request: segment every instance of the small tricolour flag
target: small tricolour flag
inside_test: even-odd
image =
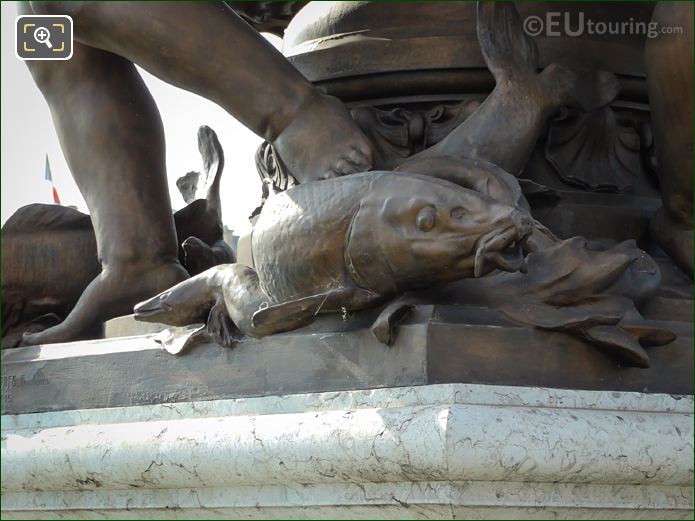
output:
[[[51,182],[52,194],[54,203],[61,204],[55,185],[54,186],[49,160],[46,153],[45,168],[45,180]]]

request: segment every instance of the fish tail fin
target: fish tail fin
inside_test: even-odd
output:
[[[205,198],[208,202],[208,206],[216,211],[221,220],[221,210],[220,187],[221,178],[225,163],[224,152],[216,133],[210,127],[203,125],[198,129],[198,143],[199,151],[203,160],[203,174],[205,181]]]
[[[538,50],[534,41],[524,32],[520,16],[513,2],[478,2],[477,11],[477,27],[478,39],[484,59],[487,65],[497,82],[508,80],[521,74],[522,78],[535,75],[538,62]]]
[[[586,112],[595,110],[611,102],[619,92],[620,85],[615,75],[609,72],[557,64],[551,64],[538,74],[538,49],[534,40],[526,33],[520,16],[513,2],[479,2],[477,10],[478,22],[478,38],[483,56],[497,83],[525,84],[534,83],[536,89],[540,88],[550,108],[565,106],[576,108]]]

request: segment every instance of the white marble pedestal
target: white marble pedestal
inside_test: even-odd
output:
[[[194,402],[2,416],[2,518],[186,518],[333,519],[508,518],[693,519],[693,397],[662,395],[455,384]]]

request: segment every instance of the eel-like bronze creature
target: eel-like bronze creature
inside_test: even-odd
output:
[[[181,326],[197,323],[207,323],[205,334],[194,334],[174,351],[181,353],[200,339],[208,338],[229,347],[239,338],[240,332],[257,338],[307,325],[319,313],[361,309],[379,304],[406,291],[486,274],[496,269],[512,272],[525,269],[522,245],[532,230],[533,222],[529,214],[521,208],[496,201],[486,195],[437,178],[405,173],[369,172],[293,187],[268,199],[254,228],[252,248],[256,270],[241,264],[217,266],[135,306],[135,319]]]

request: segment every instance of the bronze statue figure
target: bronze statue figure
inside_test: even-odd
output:
[[[663,198],[663,206],[656,214],[652,223],[652,232],[661,245],[680,267],[692,276],[693,272],[693,76],[693,6],[687,3],[673,2],[660,2],[655,8],[652,20],[661,27],[682,27],[683,34],[662,34],[648,41],[645,47],[645,59],[647,67],[647,81],[654,131],[657,166]]]
[[[603,347],[628,364],[647,367],[650,360],[639,342],[663,344],[673,340],[672,333],[648,326],[633,304],[651,295],[660,282],[659,269],[647,254],[629,242],[609,249],[592,247],[582,237],[563,241],[529,216],[529,207],[518,181],[499,165],[518,175],[528,158],[548,117],[564,105],[574,104],[583,110],[594,110],[611,101],[618,91],[613,74],[550,65],[539,76],[535,72],[536,44],[523,32],[517,11],[512,3],[483,3],[478,7],[478,34],[484,58],[498,81],[495,90],[470,116],[439,143],[399,164],[399,175],[380,172],[353,175],[343,179],[293,187],[267,198],[252,236],[255,270],[241,265],[220,266],[136,306],[136,318],[180,326],[206,321],[207,333],[197,329],[173,351],[181,352],[208,335],[225,346],[239,340],[239,332],[259,337],[306,325],[320,312],[361,309],[394,298],[371,327],[378,339],[387,344],[394,342],[393,326],[416,300],[416,290],[472,277],[476,278],[457,285],[460,301],[475,300],[496,308],[518,323],[577,335]],[[493,269],[511,272],[526,272],[522,252],[530,253],[534,268],[529,274],[490,273]],[[448,198],[438,192],[443,188],[451,193]]]
[[[24,332],[35,333],[59,324],[71,312],[83,291],[100,271],[95,234],[90,216],[71,208],[58,205],[32,204],[18,209],[2,227],[2,348],[17,347]],[[190,275],[196,275],[215,265],[236,261],[235,252],[223,239],[223,230],[219,187],[224,166],[224,154],[215,132],[203,125],[198,132],[198,142],[203,164],[202,172],[195,172],[196,178],[203,182],[201,188],[190,198],[186,207],[173,214],[179,247],[178,260]],[[100,338],[101,323],[95,323],[93,327],[74,340]]]
[[[625,78],[560,53],[542,57],[536,42],[524,32],[518,8],[511,2],[479,2],[475,28],[483,62],[491,74],[487,97],[464,98],[459,105],[400,109],[395,102],[353,104],[348,111],[340,100],[321,93],[224,3],[30,3],[34,12],[71,14],[75,20],[75,57],[68,63],[33,62],[29,68],[48,99],[70,166],[90,208],[102,268],[63,323],[24,338],[27,344],[76,338],[99,320],[135,309],[136,319],[190,327],[166,348],[177,354],[208,338],[229,347],[246,335],[261,337],[307,325],[319,314],[384,306],[370,330],[387,346],[395,341],[395,326],[414,305],[447,301],[491,309],[522,326],[574,335],[600,348],[627,365],[649,367],[648,346],[669,343],[676,335],[642,315],[642,306],[658,292],[662,273],[643,237],[628,234],[604,239],[580,232],[563,233],[539,216],[534,200],[551,207],[570,195],[545,174],[525,178],[540,141],[548,164],[565,182],[595,190],[627,191],[635,184],[627,175],[654,166],[642,149],[655,148],[664,205],[652,220],[653,236],[684,270],[692,270],[692,144],[692,103],[679,113],[667,99],[692,86],[692,30],[677,42],[657,39],[646,45],[646,64],[653,115],[654,144],[649,143],[648,119],[615,109]],[[221,204],[216,183],[225,158],[209,137],[200,142],[207,178],[189,172],[178,184],[186,199],[202,191],[206,195],[177,214],[179,237],[193,236],[177,246],[191,279],[177,261],[168,201],[164,197],[163,137],[155,105],[134,69],[134,62],[168,82],[213,100],[267,141],[256,155],[265,190],[251,239],[254,267],[233,263],[218,266],[230,253],[217,228],[202,232],[201,223],[220,223]],[[237,6],[251,25],[279,31],[302,4]],[[582,161],[596,160],[590,173],[584,175],[572,159],[587,146],[606,144],[606,151],[582,154]],[[680,7],[672,4],[654,9],[654,20],[674,26]],[[320,89],[331,92],[330,67]],[[411,147],[410,136],[418,136],[419,148]],[[181,228],[195,220],[199,230]]]
[[[162,124],[154,101],[134,66],[134,62],[169,83],[212,99],[249,128],[274,144],[285,165],[305,181],[369,170],[372,164],[371,145],[338,100],[321,94],[268,43],[224,3],[192,2],[32,2],[21,5],[23,14],[67,14],[73,18],[75,43],[72,59],[65,61],[29,61],[28,67],[48,103],[70,170],[89,208],[102,267],[100,274],[90,283],[65,321],[39,333],[25,335],[24,344],[38,344],[73,340],[102,320],[131,312],[133,304],[187,278],[187,273],[178,262],[174,223],[167,191]],[[263,74],[247,74],[250,69]]]

